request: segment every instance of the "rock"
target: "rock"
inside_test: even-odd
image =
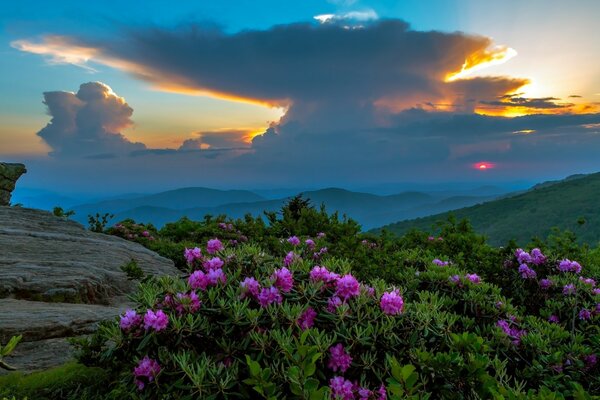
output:
[[[0,206],[0,342],[5,343],[13,335],[22,334],[24,343],[20,343],[18,357],[6,360],[19,368],[33,369],[32,361],[37,351],[51,351],[47,348],[47,340],[54,339],[52,348],[64,350],[67,337],[78,336],[92,332],[99,321],[116,317],[128,306],[127,296],[135,290],[137,283],[128,279],[120,267],[134,258],[146,275],[179,275],[180,271],[175,268],[172,261],[162,257],[138,244],[117,237],[87,231],[82,225],[40,210]],[[47,363],[56,360],[55,366],[63,360],[58,353],[54,358],[50,353],[38,367],[48,367]]]
[[[15,187],[17,181],[22,174],[26,173],[25,165],[21,164],[6,163],[0,162],[0,206],[6,206],[10,204],[11,194]]]

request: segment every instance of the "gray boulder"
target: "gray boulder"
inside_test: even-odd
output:
[[[21,164],[6,163],[0,162],[0,206],[5,206],[10,204],[11,194],[15,187],[17,181],[22,174],[26,173],[25,165]]]
[[[99,321],[114,318],[128,306],[127,296],[136,289],[137,283],[128,279],[120,267],[133,259],[146,275],[179,275],[180,271],[175,268],[172,262],[138,244],[115,237],[88,231],[82,225],[40,210],[0,206],[0,342],[5,343],[13,335],[22,334],[24,343],[18,346],[14,356],[7,359],[10,364],[26,370],[42,368],[58,364],[70,355],[66,338],[88,334],[94,330]],[[35,365],[36,354],[39,350],[45,361]]]

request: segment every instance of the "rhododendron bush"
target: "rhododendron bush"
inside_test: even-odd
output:
[[[477,241],[462,240],[470,233],[446,231],[440,238],[417,234],[400,239],[347,237],[330,238],[326,232],[316,231],[309,235],[291,234],[271,240],[228,241],[214,234],[181,250],[185,265],[180,277],[144,278],[132,304],[117,320],[104,324],[81,348],[80,361],[102,367],[114,374],[113,392],[138,398],[242,398],[367,399],[410,398],[554,398],[562,396],[583,398],[600,392],[600,370],[597,359],[600,354],[600,297],[597,268],[572,259],[574,252],[558,253],[560,249],[492,249]],[[361,264],[367,257],[381,262],[379,269]],[[236,231],[233,223],[220,222],[222,232]],[[462,251],[473,245],[471,257]],[[343,244],[347,258],[338,251]],[[352,239],[357,247],[348,252]]]

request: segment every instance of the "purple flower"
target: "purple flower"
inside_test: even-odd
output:
[[[532,269],[526,264],[521,264],[518,271],[523,279],[535,279],[537,275],[535,271]]]
[[[597,358],[596,354],[590,354],[592,355],[588,355],[584,356],[583,360],[585,364],[586,368],[586,369],[590,369],[594,367],[597,363]]]
[[[319,232],[318,234],[317,232],[317,238],[323,238],[327,235],[323,232]]]
[[[505,320],[500,320],[497,322],[497,326],[500,327],[503,332],[512,339],[512,343],[515,345],[520,345],[521,337],[526,334],[526,331],[519,329],[515,327],[512,327],[510,322]]]
[[[594,287],[596,284],[595,280],[591,278],[589,278],[579,277],[579,279],[582,283],[592,286],[590,287]]]
[[[447,261],[443,261],[437,258],[433,259],[432,263],[438,266],[448,266],[449,264],[449,262]]]
[[[335,313],[338,307],[340,307],[343,303],[341,299],[337,296],[333,296],[328,300],[327,311],[331,313]]]
[[[568,284],[563,287],[563,295],[571,295],[575,293],[576,292],[575,285],[573,284]]]
[[[336,282],[336,295],[345,300],[360,295],[360,284],[351,274],[347,274],[340,278]]]
[[[428,239],[428,241],[434,241],[435,239],[435,237],[433,236],[429,236]]]
[[[541,251],[539,248],[535,248],[531,250],[531,258],[534,265],[540,265],[546,262],[546,257]]]
[[[592,289],[592,294],[595,295],[600,295],[600,288],[594,288],[596,289]]]
[[[226,284],[226,277],[222,269],[218,268],[216,269],[212,269],[208,271],[206,275],[208,282],[210,286],[216,286],[219,282],[224,284],[225,282]]]
[[[517,259],[520,264],[527,263],[531,262],[532,260],[531,255],[520,248],[519,248],[515,250],[515,255]]]
[[[373,297],[375,294],[375,289],[372,287],[367,285],[363,285],[362,288],[365,293],[365,295],[369,297]]]
[[[329,348],[330,356],[328,366],[331,369],[335,372],[339,371],[343,373],[349,368],[352,362],[352,358],[345,350],[343,345],[340,343]]]
[[[548,290],[552,285],[553,287],[553,281],[549,279],[544,278],[539,281],[539,285],[542,290]]]
[[[404,304],[403,299],[399,294],[398,290],[394,290],[390,292],[384,292],[380,300],[380,307],[383,312],[388,315],[397,315],[402,313]]]
[[[292,236],[287,239],[287,242],[293,245],[294,246],[298,246],[300,244],[300,240],[299,238],[295,236]]]
[[[155,312],[149,308],[144,316],[144,327],[147,331],[151,328],[158,332],[165,329],[167,326],[169,321],[168,317],[162,310],[158,310]]]
[[[291,251],[285,256],[284,261],[284,266],[288,267],[289,266],[294,262],[297,257],[295,253],[292,251]]]
[[[142,359],[134,369],[133,373],[135,377],[135,382],[139,390],[144,389],[146,380],[149,383],[153,381],[160,372],[161,368],[157,361],[149,358],[148,355]],[[144,380],[140,379],[144,377]]]
[[[209,280],[207,276],[203,271],[198,270],[194,272],[189,276],[188,281],[189,286],[193,289],[197,289],[206,290],[206,289],[209,284]]]
[[[212,259],[204,261],[203,266],[205,269],[209,270],[216,269],[220,269],[224,265],[224,261],[223,261],[218,257],[213,257]]]
[[[294,282],[293,275],[290,270],[285,267],[275,270],[270,279],[273,281],[274,286],[283,292],[287,292],[291,291]]]
[[[195,249],[191,249],[185,248],[184,252],[184,256],[188,264],[188,265],[192,265],[195,260],[200,259],[202,258],[201,249],[197,247],[193,248]]]
[[[124,331],[128,331],[136,327],[140,324],[142,320],[141,316],[137,314],[135,310],[127,309],[124,314],[120,318],[119,327]]]
[[[242,298],[246,297],[249,295],[255,298],[257,298],[259,294],[261,288],[259,283],[255,278],[251,277],[246,277],[240,284],[240,285],[242,289]]]
[[[592,314],[590,310],[585,309],[581,309],[578,314],[579,319],[582,320],[587,320],[591,319]]]
[[[354,395],[353,390],[354,386],[351,381],[347,380],[340,376],[336,376],[330,380],[330,384],[331,394],[332,398],[338,400],[354,400]]]
[[[311,239],[306,239],[305,242],[306,246],[311,250],[313,250],[314,249],[316,245],[314,241]]]
[[[302,330],[305,330],[311,328],[314,324],[314,319],[316,318],[317,314],[315,310],[311,307],[308,307],[300,316],[297,321],[297,323]]]
[[[338,274],[328,271],[326,267],[314,266],[310,272],[309,277],[312,282],[316,282],[320,281],[326,284],[333,284],[339,278]]]
[[[569,260],[570,259],[563,259],[559,264],[559,270],[562,272],[574,272],[578,274],[580,273],[582,268],[580,264],[578,262]]]
[[[192,291],[188,294],[182,293],[177,293],[176,298],[176,302],[175,309],[180,315],[187,311],[191,313],[197,312],[201,305],[201,302],[197,296],[196,292]]]
[[[554,323],[559,323],[560,321],[558,317],[559,316],[554,315],[550,315],[548,319],[549,322]]]
[[[282,297],[279,291],[276,287],[272,286],[271,287],[262,289],[258,296],[258,301],[262,307],[266,307],[272,303],[276,303],[280,304],[282,301]]]
[[[458,275],[454,275],[449,277],[449,281],[453,284],[462,285],[460,276]]]
[[[147,237],[151,236],[150,235],[149,231],[146,230],[142,232],[142,236]]]
[[[481,278],[476,274],[466,274],[466,276],[465,276],[470,282],[474,284],[478,284],[481,282]]]
[[[207,252],[210,254],[214,254],[224,249],[224,247],[221,241],[220,240],[215,238],[216,239],[212,239],[207,242]]]

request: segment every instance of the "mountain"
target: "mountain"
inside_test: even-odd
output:
[[[459,219],[466,218],[470,220],[476,231],[487,235],[491,244],[500,245],[513,238],[523,245],[534,236],[546,237],[554,226],[563,230],[567,229],[576,233],[580,241],[595,244],[600,240],[600,178],[600,173],[586,175],[575,175],[560,181],[543,182],[522,193],[451,211]],[[430,231],[436,222],[444,220],[448,217],[449,211],[435,215],[393,223],[374,230],[386,229],[397,234],[403,234],[413,228]]]
[[[199,187],[193,187],[189,188],[184,188],[147,195],[128,196],[95,202],[72,207],[79,219],[87,220],[87,214],[104,213],[118,214],[131,209],[142,207],[166,208],[176,210],[181,210],[198,207],[214,207],[222,204],[244,202],[255,202],[264,200],[263,197],[250,191],[240,190],[221,190]]]
[[[158,227],[177,220],[184,216],[196,220],[203,219],[207,213],[214,216],[224,214],[233,218],[241,218],[248,213],[254,216],[262,216],[264,211],[279,211],[288,200],[290,196],[273,199],[266,199],[252,192],[242,191],[221,191],[203,188],[188,188],[125,199],[116,199],[74,207],[74,219],[87,224],[87,215],[107,212],[115,215],[111,222],[116,222],[130,217],[138,222],[151,223]],[[346,190],[338,188],[323,189],[301,192],[304,197],[310,199],[312,204],[317,207],[324,203],[329,212],[338,211],[341,215],[345,214],[359,222],[367,230],[395,220],[418,217],[470,205],[496,197],[476,195],[451,196],[418,192],[406,192],[384,196]]]

